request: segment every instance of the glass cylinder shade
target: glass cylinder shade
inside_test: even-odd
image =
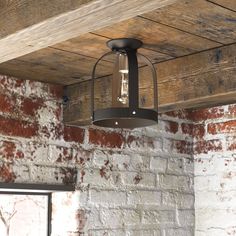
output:
[[[144,56],[138,53],[136,48],[123,48],[118,50],[117,49],[105,54],[98,60],[93,69],[91,92],[91,108],[93,124],[104,127],[121,128],[131,128],[143,127],[156,124],[158,120],[157,107],[157,82],[155,69],[150,61]]]

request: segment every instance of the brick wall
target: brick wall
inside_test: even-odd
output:
[[[95,235],[114,235],[183,236],[193,235],[194,223],[193,162],[193,145],[192,132],[193,122],[189,120],[188,112],[181,112],[165,114],[160,117],[159,125],[151,128],[132,131],[120,131],[96,129],[95,127],[81,128],[63,126],[62,119],[62,87],[37,82],[23,81],[1,75],[0,83],[0,181],[12,182],[76,183],[76,193],[58,193],[53,195],[53,236]],[[204,135],[200,124],[199,129],[195,128],[194,133],[200,137]]]
[[[217,107],[210,109],[204,109],[193,112],[193,119],[196,123],[197,126],[202,126],[204,130],[204,134],[200,139],[196,137],[194,141],[194,157],[195,161],[194,165],[195,169],[194,187],[195,191],[196,235],[197,236],[223,236],[236,235],[236,104],[227,106]]]

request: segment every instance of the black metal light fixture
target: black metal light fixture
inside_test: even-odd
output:
[[[92,75],[91,98],[91,105],[92,121],[94,125],[105,127],[118,128],[132,128],[143,127],[157,124],[158,120],[157,82],[156,71],[150,60],[145,56],[136,51],[142,46],[142,42],[139,40],[131,38],[122,38],[120,39],[114,39],[107,42],[107,45],[112,51],[105,54],[97,61],[93,69]],[[110,79],[106,86],[111,86],[109,97],[107,96],[109,101],[97,102],[99,96],[96,93],[100,91],[100,97],[105,96],[103,92],[107,91],[105,87],[95,88],[100,85],[96,83],[96,78],[101,78],[98,67],[99,63],[105,63],[111,63],[112,71],[111,75],[105,77],[109,77]],[[143,107],[146,99],[152,105],[148,104],[148,107]],[[150,71],[144,75],[141,70]],[[146,96],[142,95],[145,91],[147,92]],[[142,81],[145,83],[141,83],[141,75],[143,76]],[[153,90],[153,94],[149,92]]]

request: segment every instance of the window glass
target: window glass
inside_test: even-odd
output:
[[[0,235],[3,236],[48,236],[48,200],[49,196],[47,195],[16,194],[2,193],[0,191]]]

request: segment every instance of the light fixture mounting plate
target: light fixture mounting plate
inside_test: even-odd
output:
[[[135,50],[139,48],[143,45],[142,41],[138,40],[139,39],[129,38],[118,38],[120,39],[115,39],[109,40],[106,45],[114,51],[133,50]]]

